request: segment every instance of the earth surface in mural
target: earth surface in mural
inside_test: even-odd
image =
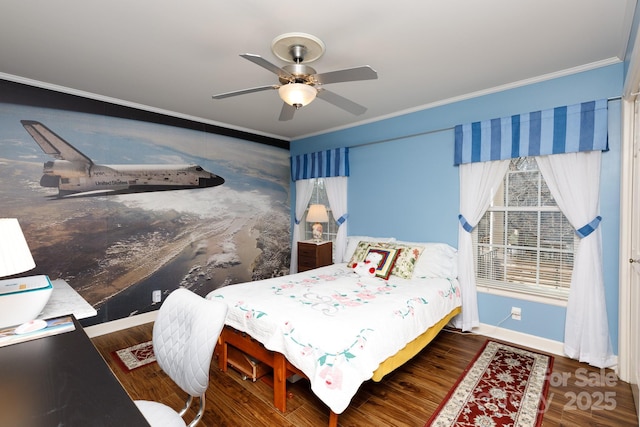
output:
[[[25,274],[47,274],[52,279],[64,279],[100,312],[95,322],[111,320],[154,309],[151,296],[154,289],[166,294],[181,285],[203,295],[216,288],[228,284],[287,274],[290,260],[289,179],[288,151],[270,146],[185,129],[114,118],[7,104],[0,104],[0,194],[1,217],[18,217],[38,267]],[[108,196],[57,198],[57,189],[41,187],[39,183],[45,161],[54,160],[43,152],[19,123],[24,119],[41,121],[98,164],[150,164],[195,163],[225,179],[225,184],[216,187]]]

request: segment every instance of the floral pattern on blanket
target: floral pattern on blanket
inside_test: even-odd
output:
[[[441,297],[446,298],[452,299],[461,297],[460,291],[460,287],[459,286],[455,286],[450,278],[446,278],[449,282],[449,287],[446,291],[440,290],[438,292]]]
[[[295,328],[288,322],[286,323],[291,329],[283,334],[300,347],[300,355],[303,357],[316,357],[316,364],[321,368],[319,376],[324,380],[325,386],[329,389],[341,389],[343,374],[339,366],[341,362],[348,362],[357,357],[357,353],[365,349],[367,333],[373,332],[371,329],[363,329],[355,336],[353,342],[348,346],[337,352],[328,353],[319,348],[315,347],[313,343],[301,341],[305,338],[296,337]]]
[[[210,293],[207,297],[224,299],[229,305],[226,324],[251,336],[263,344],[267,349],[281,353],[308,377],[315,394],[336,413],[344,411],[362,383],[371,378],[380,363],[398,351],[461,304],[459,286],[454,279],[428,279],[410,280],[391,277],[386,281],[377,277],[359,277],[343,263],[293,275],[223,287]]]
[[[321,312],[326,315],[335,315],[338,311],[370,303],[379,295],[389,295],[396,286],[380,278],[373,277],[363,280],[354,273],[347,273],[340,270],[331,275],[325,274],[304,278],[297,280],[290,279],[283,283],[272,286],[274,295],[284,296]],[[321,295],[313,289],[320,284],[324,285],[344,277],[355,278],[355,288],[345,291],[337,290],[329,295]],[[298,276],[288,276],[292,278]]]

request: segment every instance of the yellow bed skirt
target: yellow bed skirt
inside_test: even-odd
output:
[[[432,341],[441,330],[448,324],[450,320],[461,312],[461,307],[457,307],[446,316],[409,343],[396,354],[383,361],[373,373],[372,379],[377,382],[381,381],[384,376],[402,365],[412,358],[424,348],[428,343]]]

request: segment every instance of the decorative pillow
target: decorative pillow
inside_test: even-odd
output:
[[[415,246],[404,245],[396,243],[391,243],[392,247],[401,250],[391,274],[406,279],[412,279],[414,268],[424,249],[424,246],[415,245]]]
[[[413,276],[413,270],[425,246],[415,245],[400,244],[396,242],[380,242],[360,241],[353,254],[348,264],[350,266],[365,259],[369,248],[373,246],[385,249],[400,249],[399,253],[395,263],[390,274],[406,279],[411,279]]]
[[[354,253],[360,242],[364,241],[372,243],[385,242],[385,243],[394,241],[394,238],[387,238],[364,236],[348,236],[345,251],[343,258],[344,261],[352,260],[356,262],[364,260],[364,253],[362,259],[353,260]],[[353,265],[350,262],[349,265]]]
[[[398,257],[402,250],[390,248],[392,249],[376,246],[371,246],[368,250],[365,259],[379,259],[376,271],[376,276],[387,280],[392,271]]]
[[[367,254],[370,246],[374,245],[374,242],[364,241],[359,241],[348,263],[349,267],[359,262],[364,261]]]

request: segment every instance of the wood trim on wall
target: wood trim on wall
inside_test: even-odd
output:
[[[108,334],[155,321],[157,314],[157,310],[151,312],[140,314],[102,323],[84,328],[85,331],[90,338]]]

